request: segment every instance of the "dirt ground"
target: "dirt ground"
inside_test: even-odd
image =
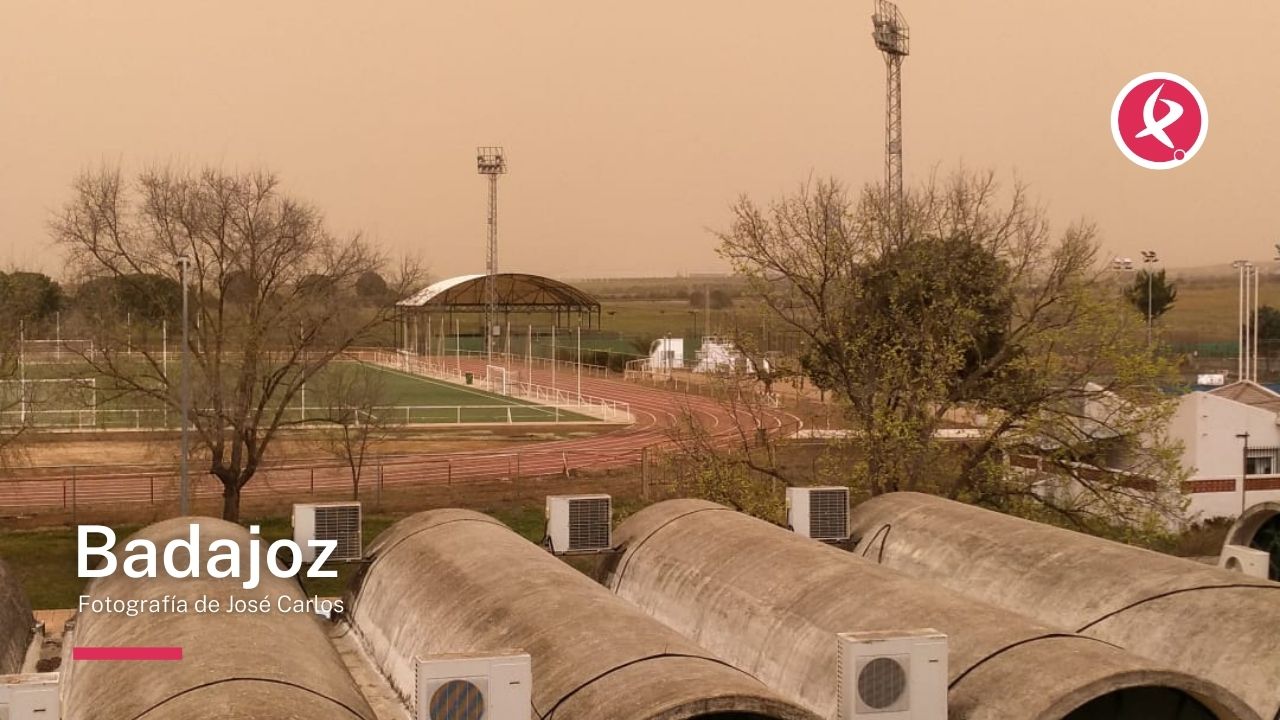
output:
[[[174,464],[179,460],[179,436],[175,433],[125,433],[93,434],[81,433],[32,435],[25,438],[22,456],[16,459],[14,468],[124,464],[131,465]],[[543,441],[595,435],[602,431],[603,426],[578,426],[554,431],[501,428],[432,428],[402,433],[377,444],[373,451],[381,455],[425,454],[501,448],[509,444],[527,444]],[[270,452],[272,460],[334,459],[316,438],[287,433],[274,440]],[[197,442],[192,438],[193,457],[202,457]]]

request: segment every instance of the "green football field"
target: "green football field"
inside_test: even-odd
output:
[[[372,413],[390,424],[521,423],[588,421],[593,418],[516,398],[487,392],[478,387],[452,383],[353,361],[338,361],[321,370],[289,404],[288,421],[322,421],[332,413],[327,396],[336,383],[376,388],[376,406]],[[71,363],[29,364],[25,369],[26,384],[12,381],[0,384],[0,417],[6,425],[25,421],[37,427],[55,428],[94,427],[126,429],[135,428],[177,427],[178,417],[156,399],[126,391],[112,378],[96,375],[84,365]],[[21,402],[20,387],[25,388],[26,403]],[[356,379],[351,373],[366,373],[370,376]],[[179,372],[175,362],[168,371]]]

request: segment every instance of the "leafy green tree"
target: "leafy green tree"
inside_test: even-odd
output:
[[[9,322],[23,321],[29,326],[39,324],[52,318],[62,308],[64,300],[63,293],[60,285],[43,273],[24,271],[15,271],[7,273],[0,272],[0,314]]]
[[[1176,282],[1168,280],[1165,269],[1154,272],[1143,270],[1135,274],[1133,282],[1125,289],[1125,297],[1144,318],[1148,315],[1148,309],[1153,320],[1162,317],[1175,303],[1177,296]],[[1150,305],[1148,305],[1148,292],[1150,288]]]
[[[22,456],[22,440],[30,425],[25,415],[20,408],[25,388],[21,387],[17,348],[19,336],[17,328],[10,323],[0,324],[0,471],[7,470],[15,460]]]
[[[74,296],[73,306],[79,312],[90,315],[112,312],[118,319],[140,325],[159,326],[162,321],[175,320],[179,317],[181,305],[181,290],[179,282],[173,278],[151,273],[132,273],[119,276],[102,276],[89,279],[79,285]]]
[[[378,304],[386,300],[390,289],[386,281],[380,273],[370,271],[363,274],[357,279],[355,287],[357,296],[366,302]]]
[[[1276,340],[1280,339],[1280,310],[1270,305],[1264,305],[1258,308],[1258,334],[1261,339],[1270,340]]]
[[[733,225],[720,235],[721,251],[772,315],[804,338],[801,364],[814,383],[843,401],[859,463],[844,475],[859,495],[918,489],[1101,532],[1150,534],[1182,509],[1177,448],[1165,439],[1164,425],[1173,408],[1157,388],[1177,378],[1173,366],[1145,345],[1142,318],[1115,292],[1099,262],[1094,228],[1081,222],[1054,236],[1041,208],[1030,202],[1021,186],[1002,194],[992,175],[959,175],[912,192],[901,212],[903,232],[890,232],[884,194],[870,187],[854,202],[836,181],[820,181],[763,208],[745,197],[733,206]],[[947,443],[939,431],[958,423],[977,426],[977,436],[966,443]]]

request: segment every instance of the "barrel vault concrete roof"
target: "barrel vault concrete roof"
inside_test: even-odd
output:
[[[78,662],[63,678],[63,718],[77,720],[376,720],[329,640],[318,616],[308,613],[195,613],[141,614],[137,615],[80,613],[72,633],[77,646],[184,646],[183,662]],[[157,577],[136,579],[118,573],[93,581],[87,591],[92,596],[150,600],[172,594],[183,598],[246,596],[239,579],[209,577],[174,579],[162,573]],[[191,522],[199,525],[202,540],[230,538],[242,549],[241,567],[247,567],[249,533],[239,525],[210,518],[181,517],[150,525],[134,535],[160,545],[188,535]],[[260,586],[252,595],[304,599],[298,584],[265,573]]]
[[[786,720],[816,720],[816,716],[769,690],[758,681],[640,612],[595,582],[488,516],[466,510],[434,510],[411,516],[388,529],[368,548],[371,561],[354,591],[350,619],[370,655],[404,698],[413,695],[415,657],[519,648],[532,655],[534,716],[543,720],[681,720],[718,712]]]
[[[935,628],[949,635],[950,716],[970,720],[1060,720],[1085,704],[1116,693],[1158,689],[1199,701],[1219,718],[1257,718],[1255,713],[1219,685],[1133,655],[1099,640],[1055,628],[872,563],[852,553],[810,540],[768,523],[702,500],[673,500],[655,504],[629,517],[616,529],[615,540],[625,552],[608,574],[609,587],[655,618],[760,679],[786,697],[825,717],[835,717],[837,633]]]
[[[1219,683],[1250,704],[1258,714],[1271,720],[1280,714],[1280,631],[1280,585],[1189,561],[927,495],[915,493],[892,493],[861,503],[851,514],[851,530],[863,539],[861,553],[907,575],[1060,628],[1099,639],[1177,670]]]

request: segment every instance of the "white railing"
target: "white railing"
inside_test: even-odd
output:
[[[596,418],[610,423],[631,423],[634,418],[627,403],[528,382],[527,378],[513,382],[508,378],[509,396],[563,411]],[[353,359],[413,374],[463,385],[467,384],[467,375],[471,374],[471,385],[501,395],[501,390],[491,388],[489,380],[465,369],[456,359],[412,355],[408,353],[382,350],[358,350],[347,353]]]
[[[43,409],[11,410],[0,412],[0,426],[17,427],[29,427],[44,430],[156,430],[176,427],[176,413],[174,423],[170,424],[167,411],[161,408],[106,409],[102,408],[81,408],[77,409]]]
[[[570,403],[547,404],[542,405],[502,404],[474,405],[392,405],[373,408],[371,412],[385,426],[408,427],[448,424],[489,424],[597,422],[600,413],[592,406],[578,407]],[[162,431],[178,429],[178,413],[159,408],[97,409],[0,411],[0,427],[20,428],[25,427],[45,431]],[[326,408],[309,408],[293,407],[284,419],[291,424],[321,427],[332,424]],[[610,417],[619,418],[624,411],[616,408]]]
[[[571,360],[557,359],[536,355],[531,356],[515,353],[494,352],[491,356],[484,350],[448,349],[442,354],[427,355],[415,354],[411,349],[388,350],[384,348],[369,347],[351,348],[346,354],[356,356],[365,353],[386,353],[421,358],[436,358],[437,364],[448,365],[456,365],[467,360],[484,360],[489,364],[501,364],[513,371],[531,367],[541,369],[545,369],[554,365],[563,370],[576,371],[579,364]],[[588,363],[581,363],[582,374],[586,377],[596,377],[605,378],[618,375],[605,366]],[[560,350],[567,350],[569,346],[560,346]]]
[[[626,362],[624,373],[624,380],[664,380],[672,377],[674,369],[679,369],[668,363],[654,363],[652,358],[640,358]]]

